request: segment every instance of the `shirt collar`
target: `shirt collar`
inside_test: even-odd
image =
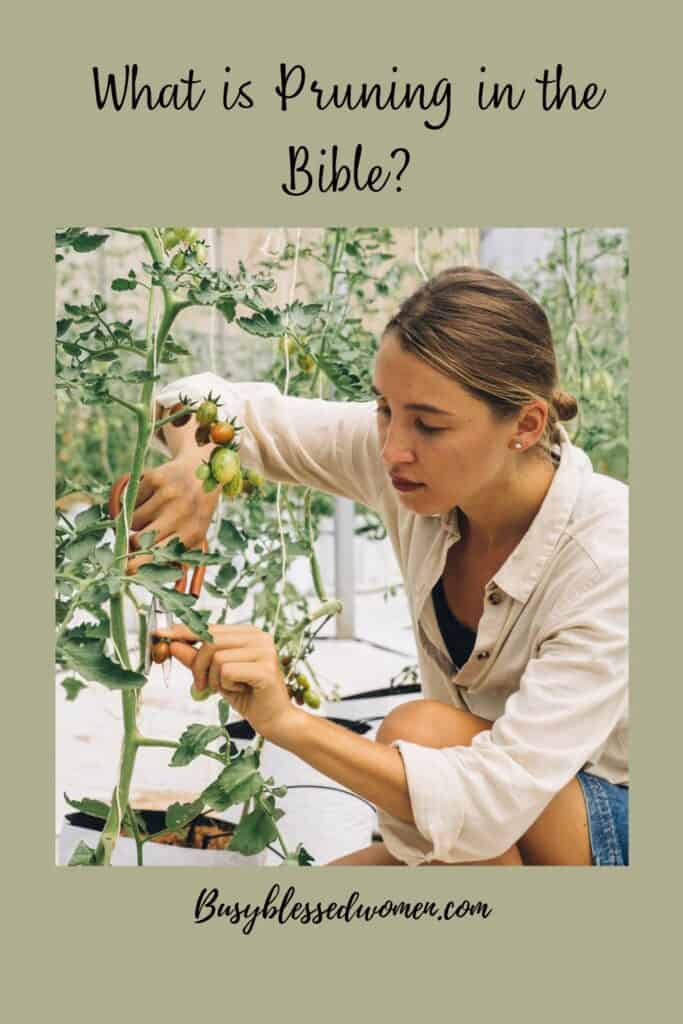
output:
[[[567,526],[577,499],[583,477],[593,469],[587,455],[580,449],[572,445],[564,428],[559,425],[560,441],[560,460],[550,487],[538,512],[526,534],[495,575],[492,581],[515,600],[524,603],[531,593],[542,573],[545,565]],[[461,539],[456,508],[440,516],[442,529],[455,541]]]

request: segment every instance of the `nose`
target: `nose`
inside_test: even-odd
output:
[[[392,424],[386,427],[380,434],[381,450],[381,456],[384,463],[388,468],[411,463],[415,461],[415,455],[408,445],[407,440],[401,433],[393,421]]]

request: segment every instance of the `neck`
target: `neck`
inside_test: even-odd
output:
[[[549,460],[529,457],[522,470],[478,494],[466,507],[459,507],[459,521],[462,539],[469,546],[484,553],[516,545],[529,529],[547,494],[554,477],[555,467]]]

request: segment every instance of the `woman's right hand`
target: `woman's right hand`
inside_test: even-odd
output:
[[[163,431],[173,458],[157,468],[145,469],[139,487],[131,529],[137,533],[156,531],[155,544],[162,544],[176,536],[189,548],[196,548],[201,544],[221,495],[221,487],[210,493],[204,492],[202,484],[195,476],[195,470],[212,450],[213,444],[198,447],[194,438],[196,424],[194,415],[188,425],[178,428],[166,425]],[[141,564],[150,561],[149,555],[128,559],[128,574],[135,573]],[[131,537],[131,548],[137,547],[134,533]]]

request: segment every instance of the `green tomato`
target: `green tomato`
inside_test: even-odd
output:
[[[288,334],[284,334],[279,340],[278,346],[280,351],[283,355],[286,353],[291,357],[297,350],[297,344],[295,338]]]
[[[296,681],[301,690],[305,692],[309,691],[311,686],[310,682],[305,674],[301,673],[296,675]]]
[[[207,400],[200,404],[196,412],[196,418],[199,424],[203,426],[209,426],[217,420],[218,416],[218,408],[216,402]]]
[[[195,475],[198,480],[205,481],[210,477],[211,473],[210,469],[208,465],[203,462],[195,471]]]
[[[241,475],[239,472],[234,475],[230,481],[223,486],[223,495],[229,498],[237,497],[242,491],[243,487],[243,480]]]
[[[304,373],[311,374],[316,365],[315,361],[311,355],[306,353],[300,353],[298,356],[298,362],[299,366]]]
[[[169,251],[179,244],[180,240],[181,240],[176,229],[172,227],[167,227],[162,234],[162,240],[165,250]]]
[[[186,260],[185,255],[182,251],[176,253],[171,261],[171,265],[174,270],[178,271],[182,271],[185,267]]]
[[[209,493],[215,490],[219,486],[219,482],[210,474],[203,482],[203,488],[204,492]]]
[[[196,701],[203,701],[207,699],[212,695],[212,691],[207,684],[206,688],[202,692],[197,688],[195,683],[193,683],[190,692],[192,699]]]
[[[197,262],[201,264],[205,264],[207,260],[207,249],[203,244],[199,243],[194,246],[193,251]]]
[[[247,469],[245,473],[247,480],[252,487],[258,489],[262,489],[265,483],[264,477],[259,473],[251,469]]]
[[[318,709],[321,703],[320,696],[316,693],[309,689],[304,692],[303,697],[305,704],[313,709]]]
[[[211,471],[213,478],[221,484],[227,484],[231,482],[236,475],[240,476],[241,469],[239,455],[232,449],[225,447],[219,447],[213,450],[210,462]]]

